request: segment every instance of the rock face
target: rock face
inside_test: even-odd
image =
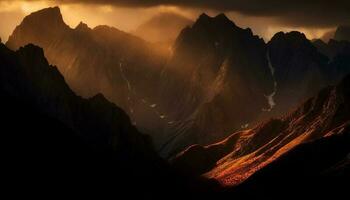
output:
[[[252,177],[253,183],[251,187],[261,182],[254,182],[255,179],[262,180],[260,176],[266,177],[263,181],[269,182],[269,177],[286,182],[295,175],[301,179],[304,176],[308,176],[319,175],[326,170],[347,159],[347,156],[350,151],[349,129],[350,125],[350,95],[349,91],[350,85],[350,76],[346,76],[337,86],[330,86],[320,91],[315,97],[311,98],[293,112],[285,117],[268,121],[259,125],[252,129],[235,133],[222,142],[216,144],[203,147],[197,146],[191,147],[180,154],[173,161],[173,165],[183,171],[190,173],[201,173],[208,177],[215,178],[225,185],[235,185],[241,183],[257,171],[257,175]],[[276,172],[276,176],[271,174]],[[191,157],[195,154],[195,158]],[[286,176],[286,180],[282,179]]]
[[[335,40],[341,41],[343,40],[350,41],[350,26],[339,26],[336,31],[334,37]]]
[[[276,92],[274,98],[277,103],[274,113],[283,113],[296,106],[305,99],[314,95],[323,87],[328,84],[329,69],[327,57],[318,52],[317,48],[306,38],[304,34],[297,32],[284,33],[280,32],[275,35],[268,44],[268,52],[271,68],[273,68],[275,80],[276,80]]]
[[[191,192],[182,184],[187,184],[189,179],[185,179],[171,170],[164,161],[160,159],[153,149],[149,137],[140,133],[131,123],[129,118],[124,111],[108,101],[100,94],[88,99],[84,99],[76,95],[68,86],[56,67],[49,65],[41,48],[29,44],[15,52],[0,44],[0,86],[3,129],[2,140],[5,153],[4,164],[9,176],[4,180],[31,180],[35,178],[38,182],[38,187],[42,187],[41,183],[57,185],[61,180],[65,185],[93,187],[107,184],[118,189],[119,194],[133,189],[141,193],[135,195],[152,195],[159,194],[159,189],[170,192],[170,188],[179,188],[181,192]],[[31,182],[31,186],[37,184]]]
[[[266,56],[266,46],[262,39],[253,35],[250,29],[242,29],[238,27],[223,14],[213,17],[202,14],[192,27],[185,28],[178,37],[173,49],[173,54],[163,74],[163,99],[167,99],[165,109],[177,123],[172,141],[167,145],[171,148],[182,148],[192,143],[206,144],[224,137],[226,133],[254,120],[264,109],[269,107],[265,96],[273,93],[273,81]]]

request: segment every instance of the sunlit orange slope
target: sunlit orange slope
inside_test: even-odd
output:
[[[222,142],[215,144],[203,147],[196,145],[189,148],[177,156],[173,161],[174,166],[184,171],[198,171],[202,173],[207,177],[216,179],[225,186],[240,184],[255,172],[277,159],[298,145],[316,140],[320,138],[327,137],[343,133],[344,129],[350,125],[350,105],[349,92],[345,84],[350,79],[349,77],[336,87],[329,87],[319,92],[317,96],[308,100],[296,110],[287,116],[280,119],[272,119],[252,129],[235,133]]]

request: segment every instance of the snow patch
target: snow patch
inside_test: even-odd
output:
[[[246,124],[240,126],[242,127],[240,128],[245,129],[249,127],[249,123]]]
[[[269,112],[276,106],[276,102],[274,100],[274,96],[276,95],[277,89],[277,84],[276,80],[274,76],[275,72],[275,70],[272,65],[271,62],[269,51],[267,51],[267,55],[266,55],[268,62],[268,66],[270,70],[272,76],[274,80],[274,90],[271,94],[267,95],[265,95],[266,98],[268,102],[269,106],[269,108],[263,108],[262,111]]]
[[[119,65],[120,70],[122,77],[125,81],[127,84],[128,90],[131,91],[132,91],[131,85],[129,81],[124,73],[123,67],[122,66],[122,62],[120,62]]]

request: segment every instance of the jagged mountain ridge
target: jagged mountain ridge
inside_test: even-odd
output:
[[[32,14],[25,18],[22,24],[17,27],[7,43],[13,50],[27,43],[32,43],[37,44],[43,47],[50,62],[58,66],[70,86],[81,95],[85,96],[89,96],[99,92],[103,93],[109,99],[116,103],[127,111],[140,128],[145,128],[151,132],[156,140],[157,147],[164,145],[172,135],[166,132],[179,120],[188,119],[192,115],[192,111],[189,107],[178,110],[178,114],[174,115],[168,112],[167,107],[163,105],[163,95],[158,96],[163,90],[159,91],[157,87],[162,86],[168,82],[168,77],[158,76],[162,71],[161,63],[163,59],[152,53],[143,41],[127,34],[106,26],[101,26],[91,29],[82,23],[78,25],[75,29],[70,29],[63,21],[58,7],[41,10]],[[210,120],[211,116],[207,117],[206,112],[215,112],[217,105],[213,105],[208,108],[202,105],[201,118],[209,118],[203,121]],[[63,30],[52,32],[47,28],[49,24],[54,24]],[[217,19],[227,25],[231,26],[228,19],[224,15],[220,15]],[[210,92],[206,96],[206,98],[214,98],[216,91],[214,84]],[[177,98],[175,90],[168,98]],[[216,79],[216,85],[220,87],[221,78]],[[49,37],[36,38],[40,35],[48,35]],[[226,96],[235,96],[228,91]],[[225,115],[216,122],[221,123]],[[157,141],[158,135],[165,136]],[[251,31],[247,31],[247,35],[252,35]],[[203,126],[203,122],[199,122],[198,126]],[[146,56],[141,52],[149,52]],[[157,60],[150,62],[146,59]],[[45,18],[44,15],[53,16]],[[195,83],[191,87],[197,87]],[[202,80],[206,81],[207,76]],[[223,69],[221,74],[225,74]],[[236,124],[241,124],[241,122],[236,122]],[[158,131],[162,133],[153,133]],[[175,84],[183,84],[180,82]],[[211,130],[215,130],[214,126]]]
[[[188,27],[183,30],[175,42],[173,54],[162,75],[164,79],[162,97],[168,102],[165,108],[176,120],[180,121],[178,131],[174,133],[175,137],[169,147],[180,149],[192,143],[199,143],[204,144],[223,137],[229,130],[234,130],[251,121],[265,108],[269,107],[265,96],[273,92],[273,83],[266,56],[266,48],[263,40],[252,33],[250,29],[245,30],[238,27],[223,14],[213,17],[202,14],[197,20],[192,27]],[[176,97],[175,101],[172,97]]]
[[[125,112],[99,94],[88,99],[78,96],[69,88],[56,66],[50,66],[44,56],[43,50],[33,45],[27,45],[14,52],[10,50],[4,45],[0,43],[0,85],[3,128],[2,140],[5,154],[4,159],[4,166],[7,173],[4,177],[4,181],[28,184],[26,188],[36,187],[45,188],[49,191],[54,190],[56,186],[64,186],[75,188],[79,185],[86,189],[90,188],[95,191],[102,187],[108,188],[113,187],[120,195],[157,197],[176,188],[179,194],[186,194],[199,193],[202,182],[204,187],[216,188],[215,183],[204,181],[183,176],[170,168],[154,151],[150,137],[139,132],[132,124]],[[59,192],[65,192],[64,188],[59,187]],[[133,194],[129,193],[130,189],[138,192]],[[36,183],[31,180],[35,179]]]
[[[344,51],[334,53],[334,58],[331,62],[314,48],[304,35],[296,32],[286,33],[279,33],[267,44],[260,38],[252,33],[250,29],[242,29],[237,26],[223,14],[211,18],[203,13],[191,27],[184,28],[176,42],[169,57],[157,52],[155,47],[140,39],[111,27],[99,26],[92,29],[82,22],[74,29],[69,28],[63,21],[59,8],[49,8],[32,14],[25,18],[22,24],[17,27],[7,44],[11,48],[16,48],[27,43],[33,43],[43,46],[50,63],[57,65],[71,87],[81,95],[92,96],[100,92],[121,107],[130,115],[133,122],[142,130],[152,135],[156,147],[165,156],[172,155],[195,143],[206,145],[222,139],[234,131],[251,127],[259,121],[274,116],[278,116],[295,107],[302,101],[317,92],[322,86],[338,81],[347,71],[348,54]],[[51,31],[48,24],[52,24],[56,27]],[[45,34],[49,37],[39,37]],[[297,81],[292,78],[298,77]]]
[[[131,117],[134,123],[144,130],[146,130],[154,135],[159,125],[166,124],[160,117],[161,113],[150,105],[157,104],[155,97],[158,90],[158,86],[159,74],[165,61],[165,56],[163,52],[159,52],[154,46],[141,39],[112,27],[100,25],[92,29],[82,22],[73,30],[64,23],[59,7],[54,7],[41,10],[31,14],[24,18],[23,22],[16,28],[6,44],[9,47],[14,50],[26,44],[31,43],[41,46],[45,50],[45,54],[51,64],[56,65],[67,81],[70,87],[78,94],[88,98],[102,92],[109,99],[125,110]]]
[[[6,44],[10,49],[17,49],[25,44],[32,43],[40,46],[45,49],[45,53],[51,63],[57,66],[67,80],[68,84],[79,94],[85,96],[92,96],[102,91],[109,98],[126,109],[127,101],[126,97],[120,96],[115,97],[115,91],[120,91],[124,93],[128,93],[128,87],[122,77],[123,75],[120,69],[120,65],[125,68],[124,70],[126,74],[132,77],[136,73],[141,77],[147,81],[147,87],[142,87],[139,92],[147,91],[151,86],[151,80],[147,78],[158,65],[157,60],[151,57],[157,57],[156,54],[146,42],[138,38],[114,28],[106,26],[98,26],[92,29],[81,23],[74,29],[69,28],[63,21],[62,16],[58,7],[40,10],[24,18],[23,22],[16,28]],[[140,87],[144,85],[142,81],[136,82],[135,78],[130,78],[134,87]]]
[[[297,177],[310,176],[312,172],[311,166],[317,162],[322,162],[317,160],[321,155],[311,149],[309,155],[311,160],[315,158],[315,163],[303,164],[295,161],[295,156],[291,156],[290,161],[288,151],[292,155],[295,148],[303,144],[316,141],[320,139],[328,141],[327,138],[336,137],[344,139],[334,139],[343,143],[339,144],[338,154],[336,149],[327,159],[335,159],[330,164],[320,165],[320,169],[326,170],[332,164],[334,165],[346,158],[347,154],[350,153],[348,135],[349,137],[350,111],[349,98],[350,76],[346,76],[337,86],[330,86],[320,91],[317,96],[311,98],[293,112],[280,119],[273,119],[259,125],[252,129],[235,133],[222,142],[204,147],[195,145],[178,155],[172,162],[175,167],[185,172],[190,173],[203,174],[208,177],[216,178],[222,183],[226,185],[237,185],[245,180],[257,171],[266,169],[265,167],[271,165],[279,169],[279,164],[274,164],[281,157],[287,156],[286,162],[293,162],[301,173]],[[287,166],[285,166],[282,171],[273,171],[277,173],[280,172],[280,177],[289,177]],[[322,172],[315,169],[314,173]],[[336,147],[336,142],[331,145]],[[327,151],[326,148],[321,151]],[[296,155],[303,155],[299,153]]]

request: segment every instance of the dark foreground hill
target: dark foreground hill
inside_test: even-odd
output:
[[[158,156],[153,149],[150,138],[140,133],[131,123],[129,118],[124,111],[108,101],[101,95],[86,99],[77,96],[67,85],[63,77],[54,66],[50,66],[44,56],[43,50],[33,45],[28,45],[14,52],[0,43],[0,101],[2,120],[1,140],[4,154],[2,161],[5,174],[4,181],[18,189],[41,188],[40,190],[61,192],[66,188],[84,187],[85,194],[102,188],[106,190],[113,187],[112,191],[120,195],[126,194],[130,196],[147,195],[159,195],[177,188],[177,194],[191,193],[197,189],[189,189],[190,185],[198,187],[199,183],[176,173],[162,160]]]

